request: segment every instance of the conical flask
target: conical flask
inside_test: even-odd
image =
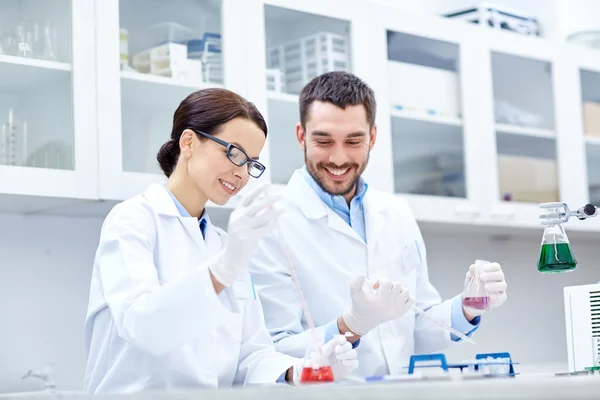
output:
[[[569,241],[562,225],[558,224],[546,226],[543,235],[538,266],[538,271],[545,273],[560,273],[572,271],[576,268],[577,264],[572,252]]]
[[[310,329],[309,334],[311,344],[308,348],[305,355],[303,368],[301,372],[300,383],[303,384],[310,384],[324,382],[334,382],[334,376],[331,366],[327,362],[323,354],[323,348],[324,340],[323,333],[314,329]]]
[[[462,295],[462,304],[467,312],[474,310],[488,310],[490,307],[490,294],[485,288],[485,283],[479,278],[485,266],[486,265],[491,263],[489,261],[479,260],[475,260],[475,272],[472,277],[467,276]]]

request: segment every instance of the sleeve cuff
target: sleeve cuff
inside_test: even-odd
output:
[[[323,326],[324,332],[324,343],[326,343],[330,341],[335,335],[340,335],[341,333],[339,331],[336,318]],[[351,345],[353,349],[359,346],[360,342],[360,339],[359,339]]]
[[[276,382],[279,383],[287,384],[287,382],[285,378],[287,373],[287,369],[286,371],[282,373],[279,377]]]
[[[480,323],[481,317],[479,316],[475,317],[472,321],[468,321],[464,315],[462,307],[462,300],[460,294],[453,299],[451,313],[451,324],[453,328],[465,334],[470,337],[473,332],[478,329]],[[451,339],[456,342],[461,340],[458,337],[451,333]]]

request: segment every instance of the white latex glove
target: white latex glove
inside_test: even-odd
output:
[[[400,317],[410,310],[411,306],[414,304],[414,300],[404,288],[397,282],[392,282],[386,279],[381,279],[375,282],[376,290],[370,285],[364,285],[365,281],[365,277],[361,274],[351,286],[350,290],[350,294],[352,301],[352,307],[342,315],[344,321],[350,330],[358,335],[363,336],[375,327],[380,324]]]
[[[507,299],[506,288],[507,290],[507,285],[503,271],[499,263],[495,263],[484,264],[480,266],[481,270],[478,278],[484,283],[484,287],[490,296],[490,309],[501,306]],[[482,315],[486,310],[473,309],[469,307],[465,310],[469,315],[476,316]],[[472,279],[476,272],[476,265],[472,263],[466,275],[466,280]]]
[[[335,335],[331,340],[322,347],[323,360],[303,360],[294,367],[293,381],[295,385],[301,384],[300,379],[303,367],[319,367],[325,365],[331,366],[334,377],[336,381],[341,379],[353,371],[358,367],[359,363],[357,359],[357,352],[352,348],[352,344],[348,341],[344,335]],[[310,365],[312,361],[314,364]]]
[[[278,217],[283,213],[283,208],[275,206],[275,203],[281,199],[281,194],[265,194],[268,184],[264,184],[256,188],[245,197],[240,204],[231,214],[228,225],[228,241],[224,249],[219,253],[214,262],[208,266],[215,279],[228,288],[236,279],[246,272],[249,265],[257,242],[265,234],[275,228]]]

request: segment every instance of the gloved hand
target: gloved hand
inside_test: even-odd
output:
[[[228,225],[228,241],[225,247],[209,265],[209,269],[215,279],[223,285],[228,287],[247,270],[256,244],[263,235],[275,228],[278,217],[283,213],[283,208],[278,207],[274,204],[282,198],[280,194],[265,194],[268,184],[264,184],[256,188],[245,197],[240,204],[231,214]]]
[[[350,294],[352,301],[352,306],[349,311],[345,312],[342,316],[346,324],[351,331],[362,336],[381,323],[389,321],[400,317],[408,311],[414,303],[414,299],[409,294],[398,282],[392,282],[386,279],[381,279],[375,283],[379,287],[375,289],[370,285],[364,288],[365,277],[361,274],[351,286],[350,290]]]
[[[507,299],[506,288],[507,290],[507,285],[503,271],[499,263],[489,263],[480,265],[479,279],[484,285],[484,289],[489,293],[490,301],[490,305],[489,309],[495,308],[501,306]],[[469,307],[465,310],[469,315],[476,317],[483,314],[486,310],[476,309]],[[472,263],[466,275],[466,282],[472,279],[475,275],[477,267]]]
[[[293,381],[295,385],[299,385],[303,367],[311,367],[314,365],[309,365],[312,361],[316,362],[315,367],[326,365],[331,366],[334,377],[336,381],[344,377],[353,371],[358,367],[359,363],[357,359],[357,352],[352,347],[351,343],[349,343],[344,335],[336,335],[322,347],[323,360],[308,360],[304,359],[294,367]]]

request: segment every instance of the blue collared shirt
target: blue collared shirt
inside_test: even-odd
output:
[[[349,206],[343,196],[339,195],[331,195],[322,189],[304,167],[301,171],[302,176],[318,195],[322,201],[341,217],[363,240],[366,244],[366,233],[363,206],[363,200],[368,186],[361,177],[358,181],[356,193]]]
[[[320,199],[353,228],[356,233],[367,243],[366,236],[363,200],[368,186],[361,177],[358,181],[356,195],[351,201],[349,207],[343,196],[339,195],[330,195],[322,189],[308,172],[305,166],[299,171],[306,181],[318,195]],[[451,321],[452,327],[469,336],[479,327],[480,317],[476,317],[471,323],[467,320],[463,313],[461,296],[459,295],[453,299],[451,310]],[[337,319],[325,325],[325,341],[330,340],[335,334],[339,334],[337,327]],[[453,341],[458,341],[461,339],[454,335],[450,335]],[[357,341],[354,345],[358,345]]]
[[[183,206],[180,202],[166,186],[164,186],[166,190],[171,197],[175,204],[179,212],[182,217],[192,217],[189,213]],[[208,218],[205,210],[204,210],[199,220],[199,227],[202,234],[203,238],[205,238],[205,233],[206,227],[208,223]]]

